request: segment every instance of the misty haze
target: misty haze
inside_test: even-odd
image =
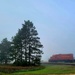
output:
[[[24,74],[38,74],[40,75],[40,73],[42,74],[67,74],[72,73],[70,74],[75,74],[75,0],[1,0],[0,3],[0,42],[0,75],[11,75],[10,72],[13,75],[20,74],[15,71],[19,71],[21,75]],[[52,69],[53,67],[53,71]],[[62,72],[61,70],[62,68]],[[54,72],[55,69],[55,73]],[[65,66],[66,65],[68,66]],[[37,71],[38,70],[40,71]],[[26,72],[27,71],[29,72]]]

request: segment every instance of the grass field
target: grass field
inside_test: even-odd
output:
[[[16,74],[39,74],[37,75],[44,74],[75,74],[75,66],[63,65],[47,65],[45,69],[35,71],[23,72],[13,73]]]
[[[56,75],[61,74],[75,74],[75,66],[65,65],[45,65],[47,66],[43,69],[34,71],[30,71],[24,72],[25,71],[21,72],[21,71],[9,74],[1,73],[0,74],[1,75],[47,75],[52,74],[50,75],[54,74],[58,74]]]

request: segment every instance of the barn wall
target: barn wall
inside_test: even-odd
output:
[[[73,55],[74,54],[57,54],[50,57],[51,62],[53,60],[74,60]]]

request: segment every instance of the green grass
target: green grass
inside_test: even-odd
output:
[[[46,65],[44,69],[38,70],[32,71],[34,70],[30,71],[26,71],[28,72],[23,71],[15,72],[16,73],[6,74],[2,73],[2,74],[0,72],[0,75],[35,75],[38,74],[36,75],[41,75],[45,74],[43,75],[50,74],[58,74],[56,75],[61,74],[75,74],[75,66],[65,65]]]
[[[13,73],[16,75],[20,75],[23,74],[21,75],[26,74],[39,74],[37,75],[44,74],[75,74],[75,66],[63,65],[47,65],[45,69],[34,71],[23,72]]]

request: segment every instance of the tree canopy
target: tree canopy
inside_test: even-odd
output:
[[[9,59],[9,58],[12,59],[12,62],[13,60],[15,65],[25,66],[36,65],[40,65],[41,55],[42,53],[43,55],[42,47],[43,49],[43,46],[40,41],[40,38],[38,37],[38,33],[35,26],[34,26],[32,22],[28,20],[29,21],[24,21],[24,24],[22,24],[22,28],[18,30],[18,31],[14,37],[12,39],[11,44],[6,38],[4,39],[3,40],[0,45],[0,57],[1,55],[0,59],[2,63],[4,60],[6,64],[7,63]],[[4,53],[6,54],[2,54],[2,52]],[[8,60],[6,60],[7,58]]]
[[[10,52],[11,46],[11,42],[6,39],[8,38],[4,38],[0,44],[0,63],[3,63],[7,64],[10,60]]]

